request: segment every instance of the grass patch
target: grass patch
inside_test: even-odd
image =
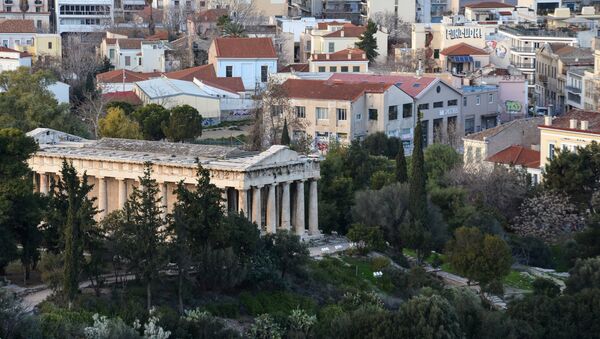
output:
[[[394,290],[394,286],[390,278],[384,274],[384,276],[376,278],[373,274],[372,261],[364,258],[349,257],[345,256],[340,258],[327,257],[319,261],[315,261],[310,264],[311,275],[318,281],[326,282],[343,290],[360,290],[364,291],[377,290],[390,293]]]
[[[526,290],[533,290],[532,282],[534,281],[534,278],[521,274],[521,272],[512,270],[504,279],[504,284],[511,287]]]

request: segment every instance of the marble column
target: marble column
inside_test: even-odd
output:
[[[312,179],[309,183],[309,222],[308,220],[309,228],[309,235],[319,235],[318,222],[318,201],[317,180]]]
[[[290,194],[290,186],[289,182],[283,182],[282,185],[281,211],[281,228],[289,231],[291,228],[291,217]]]
[[[106,178],[102,177],[97,177],[98,181],[98,203],[99,217],[102,218],[106,216],[108,211],[106,210],[108,209],[107,202],[107,185]]]
[[[123,209],[127,200],[127,183],[126,179],[117,179],[118,185],[118,207],[119,209]]]
[[[275,233],[276,231],[277,220],[276,205],[276,195],[275,191],[276,187],[276,184],[272,184],[268,186],[268,193],[266,211],[266,217],[267,233]]]
[[[296,188],[295,211],[295,215],[294,226],[296,235],[300,236],[304,234],[305,230],[305,215],[304,192],[304,181],[300,181],[296,182]]]
[[[252,221],[257,224],[258,228],[261,229],[262,227],[262,207],[261,190],[262,186],[258,187],[256,187],[252,188]]]
[[[240,189],[242,190],[237,190],[238,194],[238,212],[243,214],[250,219],[250,216],[248,215],[247,200],[248,190],[244,189]]]
[[[228,188],[226,187],[221,190],[221,205],[224,213],[226,216],[229,208],[228,195]]]
[[[39,174],[40,178],[40,193],[44,195],[47,195],[48,193],[48,177],[46,173],[41,173]]]
[[[168,211],[168,183],[164,182],[163,182],[159,184],[160,194],[160,201],[161,215],[163,219],[167,219],[166,218]]]

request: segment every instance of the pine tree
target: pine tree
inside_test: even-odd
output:
[[[285,145],[289,146],[291,142],[291,141],[288,129],[287,119],[284,119],[284,122],[282,130],[281,143],[283,145]]]
[[[406,160],[404,152],[404,148],[402,142],[400,142],[400,146],[397,154],[395,160],[395,170],[396,180],[401,183],[407,182],[408,181],[408,177]]]
[[[412,168],[409,181],[410,189],[410,196],[409,207],[410,217],[409,221],[402,226],[402,238],[405,244],[417,252],[417,259],[419,263],[423,260],[431,242],[431,233],[428,228],[427,207],[426,176],[424,165],[423,145],[422,124],[421,125],[420,115],[415,128],[414,135],[412,161]]]
[[[126,247],[127,256],[131,263],[132,267],[146,285],[147,303],[148,311],[152,307],[152,283],[156,280],[159,270],[165,262],[165,245],[166,233],[163,228],[164,222],[162,215],[163,210],[157,182],[151,177],[152,171],[152,163],[146,162],[143,176],[139,178],[140,186],[134,189],[124,207],[125,216],[124,229],[125,236],[131,240]]]
[[[79,280],[84,260],[83,254],[84,246],[84,233],[91,228],[95,222],[93,218],[97,211],[93,204],[94,199],[88,198],[88,194],[92,190],[93,186],[88,184],[86,174],[80,180],[73,165],[64,160],[63,161],[60,180],[56,184],[52,183],[52,191],[58,192],[50,198],[63,201],[54,205],[61,206],[66,206],[64,222],[62,229],[64,236],[64,259],[63,292],[66,297],[69,307],[71,307],[79,288]]]
[[[377,42],[374,35],[377,33],[378,29],[377,25],[373,20],[369,20],[365,31],[356,44],[356,47],[362,49],[371,63],[379,54],[377,51],[378,45],[377,47]]]

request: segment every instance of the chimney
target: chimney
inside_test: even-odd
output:
[[[344,37],[344,31],[342,28],[340,31],[341,37]]]
[[[581,130],[585,130],[584,131],[589,129],[589,121],[582,120],[581,123]]]
[[[326,59],[329,60],[330,59],[330,55],[328,54],[326,54]]]
[[[575,119],[570,119],[570,127],[568,128],[573,129],[577,129],[577,122],[579,122]]]
[[[366,59],[367,58],[366,53],[363,53],[362,56],[363,59]]]
[[[350,51],[347,56],[348,60],[351,60],[352,59],[352,55]]]
[[[552,117],[550,116],[545,116],[544,123],[545,126],[552,126]]]

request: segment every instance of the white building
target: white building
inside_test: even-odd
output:
[[[368,19],[372,19],[378,15],[392,15],[398,18],[403,22],[410,23],[414,23],[416,19],[416,0],[410,0],[406,1],[392,0],[385,1],[379,0],[363,0],[362,11],[363,22],[366,23]]]
[[[104,38],[100,48],[100,52],[101,56],[108,58],[116,69],[124,69],[136,72],[164,72],[169,70],[169,66],[166,57],[166,51],[173,49],[168,42],[157,40],[150,40],[123,38],[120,36],[116,38]]]
[[[277,55],[271,38],[217,38],[213,40],[208,52],[208,63],[214,65],[217,77],[241,77],[246,91],[252,91],[263,86],[268,81],[269,75],[277,72]]]
[[[0,22],[0,41],[2,46],[13,49],[18,46],[33,46],[35,36],[37,31],[32,20],[7,20]]]
[[[56,17],[56,32],[60,34],[67,32],[90,32],[106,30],[107,27],[113,24],[113,10],[114,4],[113,0],[57,0],[55,5]]]
[[[0,72],[6,71],[10,71],[15,70],[20,67],[31,67],[31,55],[26,52],[22,52],[8,48],[4,47],[0,47]]]
[[[29,6],[26,12],[22,12],[20,4],[22,0],[5,0],[0,3],[0,20],[21,20],[19,21],[30,20],[34,23],[36,29],[44,32],[48,32],[50,28],[49,21],[50,23],[50,4],[53,2],[46,0],[26,0]]]

